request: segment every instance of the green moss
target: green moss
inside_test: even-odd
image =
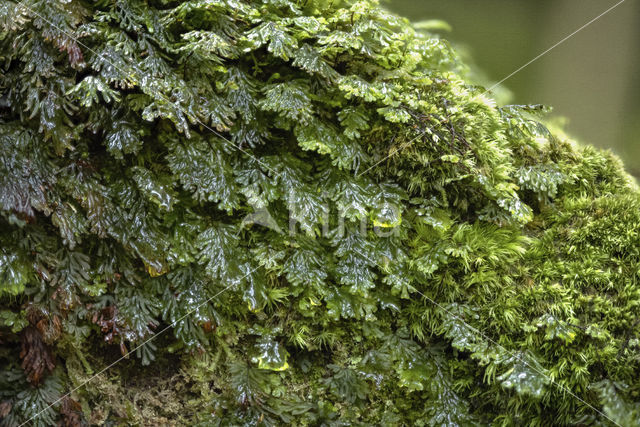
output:
[[[0,5],[0,265],[1,335],[0,416],[7,426],[33,419],[38,425],[79,422],[79,415],[91,424],[298,425],[487,425],[636,425],[640,390],[639,254],[640,193],[614,155],[578,145],[545,121],[544,106],[500,106],[468,77],[466,69],[447,42],[380,8],[374,1],[268,0],[46,2],[28,1]]]

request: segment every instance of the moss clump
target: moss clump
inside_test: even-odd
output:
[[[639,422],[639,254],[640,197],[636,186],[613,155],[578,145],[545,124],[540,106],[497,106],[483,88],[473,84],[448,43],[383,10],[374,1],[254,0],[48,2],[27,0],[0,4],[0,337],[0,415],[3,424],[142,424],[459,425],[633,425]]]

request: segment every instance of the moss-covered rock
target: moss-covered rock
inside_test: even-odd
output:
[[[202,0],[26,1],[0,4],[0,362],[0,415],[3,425],[31,424],[180,425],[347,425],[638,425],[640,393],[640,285],[640,192],[614,155],[577,144],[545,123],[543,106],[498,106],[485,89],[474,84],[449,44],[366,0]]]

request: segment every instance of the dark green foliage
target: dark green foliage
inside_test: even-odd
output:
[[[614,156],[571,142],[560,130],[545,127],[542,106],[499,106],[467,77],[465,68],[445,41],[423,32],[369,0],[195,0],[5,1],[0,7],[0,417],[8,427],[31,419],[36,425],[66,424],[303,425],[640,425],[640,311],[640,192]]]

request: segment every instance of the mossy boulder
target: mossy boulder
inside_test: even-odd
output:
[[[471,78],[450,44],[367,0],[192,0],[2,1],[0,12],[0,416],[5,424],[204,425],[639,425],[640,415],[640,192],[614,155],[577,144],[546,122],[544,106],[501,106]]]

